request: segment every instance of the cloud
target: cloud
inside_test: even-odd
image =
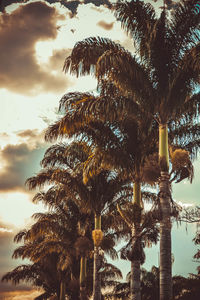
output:
[[[5,230],[0,230],[0,246],[1,244],[0,251],[0,268],[1,272],[5,272],[7,270],[8,266],[8,261],[11,261],[11,258],[14,248],[13,240],[14,236],[16,233],[15,229],[9,225],[5,223],[0,220],[0,228],[2,228]],[[11,265],[10,262],[9,265]]]
[[[34,299],[42,293],[36,290],[23,286],[10,286],[10,291],[8,287],[7,291],[2,290],[1,294],[0,295],[0,300],[32,300]],[[1,287],[3,287],[2,285],[1,283]]]
[[[77,0],[71,0],[73,1],[67,0],[44,0],[42,1],[46,2],[51,5],[52,4],[60,3],[62,6],[66,8],[71,12],[71,16],[73,17],[77,13],[77,9],[79,5],[87,4],[91,3],[98,7],[102,5],[104,5],[110,8],[111,6],[111,2],[108,0],[81,0],[83,1]],[[5,8],[12,4],[27,3],[31,0],[1,0],[0,5],[0,12],[5,12]]]
[[[1,244],[0,251],[0,300],[6,299],[15,300],[23,299],[26,300],[30,299],[31,300],[35,297],[41,293],[37,292],[29,285],[22,283],[16,286],[10,282],[1,282],[2,276],[9,272],[21,264],[28,263],[23,261],[20,259],[12,259],[12,256],[14,249],[21,245],[13,242],[14,237],[20,230],[15,227],[7,223],[3,222],[0,217],[0,228],[7,229],[3,231],[0,230],[0,246]]]
[[[65,58],[69,56],[71,52],[71,49],[55,49],[57,50],[53,50],[52,56],[49,59],[48,64],[51,69],[56,70],[62,70],[64,64]]]
[[[63,16],[57,13],[56,9],[41,2],[33,2],[19,7],[10,14],[4,14],[0,15],[0,38],[1,42],[0,47],[0,88],[5,88],[13,92],[29,95],[34,95],[40,92],[52,92],[57,93],[65,90],[69,83],[64,75],[65,74],[54,74],[49,66],[44,68],[43,65],[38,63],[35,48],[36,42],[56,39],[58,33],[57,26],[57,21],[63,19]]]
[[[84,0],[84,4],[89,4],[90,3],[95,4],[93,5],[100,7],[98,6],[104,5],[108,7],[109,8],[111,8],[111,2],[108,0]]]
[[[5,229],[4,231],[0,230],[0,246],[1,244],[0,251],[0,280],[2,279],[3,274],[11,270],[15,265],[11,259],[13,251],[15,247],[13,240],[14,236],[16,233],[15,229],[9,225],[5,223],[0,220],[0,228],[4,228]],[[13,289],[13,287],[8,285],[8,284],[0,282],[0,290],[1,292],[11,290]],[[0,295],[0,299],[4,299],[5,298],[1,298],[1,293]]]
[[[3,167],[0,171],[0,192],[21,191],[25,191],[25,186],[24,184],[26,179],[31,176],[36,172],[38,172],[40,166],[39,163],[43,156],[45,150],[46,148],[44,143],[42,146],[34,148],[30,148],[30,144],[28,147],[28,141],[34,133],[28,131],[24,131],[21,135],[26,135],[27,143],[22,143],[15,145],[9,144],[2,149],[0,155],[1,160],[3,163]]]
[[[34,130],[28,129],[24,129],[26,130],[21,130],[16,132],[16,136],[20,138],[19,141],[24,142],[26,142],[29,147],[29,148],[33,149],[38,147],[42,147],[42,148],[48,144],[44,141],[44,131],[40,131],[37,129],[32,129]]]
[[[178,201],[177,204],[181,206],[182,208],[186,208],[194,206],[194,204],[188,203],[183,203],[182,201]]]
[[[114,23],[115,22],[107,23],[104,21],[100,21],[96,24],[106,30],[110,30],[113,29]]]
[[[38,137],[38,130],[34,130],[26,129],[28,130],[21,131],[17,134],[19,137],[26,138],[32,138],[34,139]]]
[[[1,132],[0,135],[0,137],[5,139],[9,138],[9,135],[5,132]]]
[[[4,232],[3,233],[5,232],[10,233],[14,230],[3,227],[0,227],[0,232]]]

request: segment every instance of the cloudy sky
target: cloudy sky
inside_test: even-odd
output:
[[[30,224],[30,218],[33,213],[44,210],[43,205],[36,205],[31,202],[33,192],[28,191],[24,184],[25,180],[39,171],[40,167],[39,163],[49,145],[43,141],[44,131],[50,123],[54,122],[58,118],[57,111],[59,101],[64,93],[72,91],[95,91],[96,83],[95,78],[87,77],[77,79],[62,71],[64,60],[68,55],[76,42],[90,36],[98,36],[107,37],[121,44],[130,51],[134,51],[133,44],[121,29],[110,10],[110,1],[103,0],[58,1],[54,0],[42,1],[21,0],[17,1],[7,0],[0,0],[0,120],[0,278],[6,272],[23,262],[12,260],[12,253],[16,246],[13,242],[13,236],[21,229]],[[196,272],[196,264],[191,261],[196,249],[192,242],[196,230],[195,225],[188,226],[187,233],[184,225],[178,227],[174,224],[173,231],[173,252],[175,259],[173,266],[173,273],[187,276],[189,272]],[[194,205],[199,203],[198,188],[200,181],[198,162],[195,162],[195,180],[191,186],[187,181],[173,187],[173,198],[187,205]],[[15,287],[5,283],[0,283],[0,300],[7,299],[33,299],[38,292],[28,287],[23,286]],[[149,270],[153,264],[158,266],[158,246],[147,250],[147,261],[144,266]],[[121,261],[120,265],[125,275],[129,270],[129,263]],[[159,6],[163,6],[161,0],[151,2],[155,5],[159,14]]]

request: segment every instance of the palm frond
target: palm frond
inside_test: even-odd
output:
[[[172,57],[174,64],[178,63],[179,59],[181,59],[183,54],[193,46],[198,41],[200,41],[198,30],[200,29],[200,25],[199,18],[198,14],[195,14],[194,8],[197,3],[198,5],[198,0],[192,0],[190,1],[180,1],[178,2],[174,11],[171,17],[170,24],[171,31],[169,39],[171,45],[172,51]]]
[[[118,44],[109,39],[105,38],[97,37],[91,37],[86,39],[75,44],[75,45],[70,56],[66,58],[63,68],[65,72],[69,70],[71,74],[75,74],[77,76],[86,75],[91,73],[95,74],[96,68],[96,63],[98,59],[105,51],[110,50],[121,49],[121,45]]]
[[[135,102],[137,103],[138,99],[148,99],[150,96],[155,98],[154,91],[152,87],[152,83],[151,83],[148,70],[145,69],[145,67],[138,63],[135,58],[131,55],[132,54],[124,49],[116,52],[112,51],[106,51],[99,59],[97,63],[97,76],[99,81],[106,76],[108,76],[109,80],[115,84],[119,90],[122,90],[125,96],[131,96],[137,99]],[[149,103],[146,101],[146,105]],[[148,112],[151,108],[150,106]]]
[[[148,46],[149,36],[151,35],[153,27],[155,23],[155,11],[152,5],[148,3],[144,3],[143,1],[131,0],[133,1],[117,1],[117,3],[113,5],[114,13],[117,20],[121,22],[122,28],[129,34],[130,34],[135,42],[136,50],[140,52],[141,58],[146,59],[148,56]],[[145,18],[145,23],[144,21]]]

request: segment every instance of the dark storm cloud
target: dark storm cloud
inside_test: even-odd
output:
[[[111,30],[113,28],[114,24],[114,22],[108,23],[107,23],[104,21],[100,21],[96,24],[106,30]]]
[[[57,35],[57,28],[56,23],[61,17],[54,8],[40,2],[35,2],[20,7],[10,14],[4,14],[0,15],[0,67],[0,88],[6,88],[14,92],[25,94],[34,94],[45,91],[52,92],[61,92],[66,89],[68,82],[61,69],[60,75],[55,75],[51,74],[51,69],[45,66],[45,70],[38,62],[36,56],[35,47],[36,41],[45,41],[49,39],[55,39]]]
[[[46,148],[44,145],[39,148],[39,147],[32,149],[28,148],[28,143],[22,143],[17,145],[12,145],[10,144],[1,150],[0,155],[1,163],[2,161],[4,166],[0,173],[0,191],[3,192],[9,191],[20,190],[24,191],[25,187],[24,183],[27,178],[32,176],[39,171],[40,167],[40,162],[44,154]]]
[[[88,0],[80,1],[76,0],[72,1],[68,0],[43,0],[43,2],[45,2],[51,5],[59,2],[62,6],[67,8],[67,9],[71,11],[72,16],[76,15],[78,6],[83,4],[87,4],[91,3],[95,5],[96,6],[104,5],[108,7],[109,8],[111,8],[111,2],[108,0]],[[5,12],[5,8],[10,5],[16,3],[27,3],[30,1],[28,0],[1,0],[0,5],[0,12]]]

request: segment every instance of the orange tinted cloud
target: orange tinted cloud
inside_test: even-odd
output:
[[[0,293],[0,300],[32,300],[41,294],[43,292],[40,292],[36,290],[29,290],[31,291],[23,290],[19,290],[15,291],[7,292]]]
[[[114,24],[114,22],[108,23],[107,23],[104,21],[100,21],[96,24],[106,30],[111,30],[113,28]]]
[[[62,73],[62,69],[60,75],[56,75],[52,73],[50,68],[43,68],[38,62],[36,57],[35,46],[36,42],[43,41],[56,38],[58,32],[56,22],[62,17],[57,13],[55,8],[48,6],[44,3],[40,2],[36,2],[21,6],[10,14],[4,14],[0,15],[0,66],[0,88],[5,88],[13,92],[31,95],[46,91],[51,92],[61,92],[65,90],[68,83],[65,76]]]

